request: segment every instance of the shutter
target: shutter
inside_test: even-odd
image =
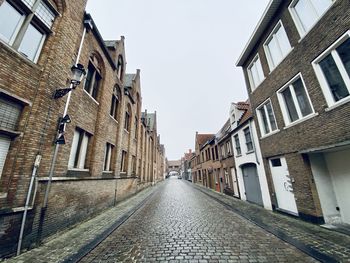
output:
[[[2,174],[2,173],[6,158],[9,148],[11,140],[10,139],[10,138],[4,136],[0,136],[0,178]]]
[[[20,105],[4,99],[0,98],[0,127],[9,129],[14,130],[16,129],[17,124],[22,108],[22,106]]]

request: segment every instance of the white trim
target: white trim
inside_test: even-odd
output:
[[[288,8],[289,11],[291,16],[300,36],[299,42],[312,30],[325,14],[329,11],[336,1],[337,0],[331,0],[332,2],[328,8],[321,14],[317,14],[316,9],[315,12],[318,16],[318,17],[310,27],[310,28],[307,29],[306,30],[302,24],[301,20],[297,14],[297,13],[294,7],[296,7],[295,6],[299,0],[293,0],[290,4]],[[314,5],[310,5],[310,0],[308,0],[308,4],[314,9]]]
[[[262,103],[256,108],[256,113],[258,118],[258,122],[261,133],[263,136],[261,137],[266,137],[266,135],[268,135],[276,131],[277,130],[279,130],[275,115],[273,106],[270,98],[269,98]],[[272,110],[273,117],[276,125],[276,130],[272,130],[272,129],[268,113],[266,108],[266,104],[267,104],[270,103]],[[268,129],[269,127],[270,131],[269,133],[265,133],[264,123],[261,115],[260,110],[262,107],[264,111],[267,119]]]
[[[284,127],[288,127],[292,124],[301,122],[301,120],[305,119],[311,115],[315,114],[315,112],[307,89],[301,73],[300,72],[296,75],[290,80],[281,88],[276,92],[282,113],[284,121],[286,126]],[[306,95],[306,96],[311,108],[311,113],[305,116],[302,116],[302,115],[298,101],[296,97],[293,85],[292,85],[297,79],[301,79]],[[283,96],[282,92],[287,89],[288,87],[290,91],[292,96],[293,103],[296,109],[298,117],[298,120],[292,121],[289,119],[289,115],[287,110],[287,106],[283,97]]]
[[[339,105],[341,105],[347,102],[350,95],[338,101],[335,101],[325,76],[319,64],[325,57],[331,54],[336,64],[338,69],[350,94],[350,79],[338,54],[335,50],[348,39],[350,38],[350,30],[349,30],[340,37],[330,46],[323,52],[311,63],[316,75],[328,106],[328,109],[332,109]]]
[[[85,90],[83,86],[83,90],[93,101],[94,102],[98,105],[99,105],[99,102],[95,99],[91,96],[93,95],[89,95],[91,94]]]
[[[301,119],[299,119],[296,121],[295,121],[284,127],[283,128],[284,130],[296,125],[310,119],[319,115],[318,113],[313,113],[309,115],[308,115],[305,117]]]
[[[278,129],[268,134],[261,136],[260,139],[263,139],[273,135],[281,131],[279,130],[281,129]]]
[[[273,29],[270,34],[266,39],[263,45],[264,50],[265,52],[269,67],[271,73],[285,58],[285,56],[286,58],[293,48],[290,43],[288,36],[281,20],[279,20],[276,24],[276,25]],[[276,37],[275,38],[277,32],[282,29],[286,35],[290,47],[289,51],[284,54],[283,53],[279,42],[277,42]],[[279,47],[279,51],[280,51],[282,56],[281,58],[278,62],[274,62],[271,55],[268,45],[271,41],[275,41],[276,42],[276,46]]]
[[[257,54],[253,59],[247,68],[247,71],[250,84],[251,89],[251,93],[252,92],[260,86],[260,85],[265,79],[266,78],[263,70],[259,54]],[[253,76],[252,71],[253,66],[257,67],[257,64],[258,60],[260,65],[262,73],[262,79],[255,80]],[[260,78],[259,73],[258,71],[257,73],[259,78]],[[257,81],[259,82],[256,82]]]

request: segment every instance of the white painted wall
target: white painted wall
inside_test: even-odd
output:
[[[237,176],[241,197],[242,200],[246,200],[245,190],[243,178],[242,170],[240,166],[247,163],[252,163],[256,164],[257,168],[262,196],[263,203],[265,209],[272,210],[272,206],[265,172],[264,165],[262,159],[261,151],[256,129],[254,121],[249,121],[251,128],[251,134],[253,138],[255,151],[247,154],[247,150],[245,142],[245,138],[243,130],[249,126],[248,123],[240,128],[234,133],[232,135],[231,140],[234,150],[234,154],[237,171]],[[240,142],[241,147],[242,155],[237,157],[237,154],[235,146],[234,137],[237,133],[238,134]]]
[[[350,224],[350,149],[347,150],[325,153],[325,157],[326,161],[332,180],[334,188],[335,195],[339,205],[342,222]]]
[[[311,165],[311,168],[316,186],[321,205],[323,216],[326,223],[333,224],[340,223],[341,221],[340,213],[335,209],[338,205],[334,191],[333,185],[328,169],[325,158],[321,152],[316,154],[310,154],[309,157]]]

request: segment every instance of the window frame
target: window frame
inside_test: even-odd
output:
[[[97,102],[97,100],[102,79],[102,75],[100,71],[97,66],[97,64],[96,66],[90,58],[88,65],[88,68],[87,73],[84,84],[83,89],[93,100]],[[89,69],[91,65],[92,68],[93,66],[93,71],[91,79],[89,82],[88,87],[86,87],[88,82],[88,78],[90,71]],[[97,87],[95,87],[96,77],[99,77]],[[96,97],[94,97],[94,92],[96,95]],[[96,91],[96,92],[93,91],[97,90]]]
[[[251,88],[251,92],[252,92],[259,87],[261,83],[265,80],[265,76],[261,62],[261,60],[259,54],[257,54],[253,59],[252,61],[247,68],[248,77],[250,84]],[[252,72],[252,68],[257,65],[257,61],[259,61],[261,69],[263,75],[261,81],[260,79],[258,83],[255,83],[255,81],[254,76]]]
[[[29,6],[23,1],[3,0],[21,15],[21,18],[12,34],[11,38],[7,39],[4,35],[1,34],[0,41],[5,44],[30,61],[36,64],[38,61],[40,56],[46,39],[52,33],[51,29],[56,19],[59,14],[49,1],[40,0],[34,2],[33,6]],[[25,53],[20,50],[20,48],[23,43],[24,38],[30,26],[37,30],[38,32],[42,34],[40,41],[36,47],[37,48],[33,57],[33,59],[29,58]],[[54,17],[51,25],[46,24],[43,17],[41,17],[37,11],[40,5],[40,4],[44,5],[51,13]]]
[[[279,132],[278,126],[276,118],[274,111],[273,105],[270,98],[269,98],[266,100],[256,108],[256,112],[258,119],[259,126],[262,136],[263,137]],[[267,106],[265,106],[269,103],[271,106],[272,112],[274,120],[276,124],[276,129],[274,130],[272,130],[271,122],[269,116],[267,108]],[[265,128],[263,118],[261,115],[262,115],[260,111],[262,109],[263,109],[267,119],[267,124],[270,131],[269,132],[265,132]]]
[[[76,127],[74,131],[70,153],[68,163],[68,170],[89,170],[87,167],[87,161],[89,148],[89,144],[91,140],[92,135],[90,134],[84,130],[78,127]],[[78,138],[76,143],[76,132],[79,133]],[[83,164],[83,167],[80,166]],[[75,149],[72,148],[75,147]],[[83,161],[81,160],[84,159]]]
[[[118,122],[119,120],[119,111],[121,103],[120,96],[120,92],[118,92],[119,87],[114,87],[112,97],[111,104],[110,113],[109,113],[112,118],[116,121]]]
[[[236,154],[237,157],[242,155],[242,150],[240,142],[239,134],[236,134],[232,137],[234,137],[235,146]]]
[[[350,39],[350,30],[349,30],[339,38],[324,51],[311,63],[314,69],[315,73],[328,106],[327,111],[337,107],[346,103],[350,101],[350,95],[340,100],[336,101],[335,100],[332,93],[328,83],[325,75],[319,63],[330,54],[335,54],[337,59],[332,55],[333,59],[334,59],[338,69],[344,82],[346,87],[350,94],[350,77],[347,72],[341,59],[336,51],[336,49],[348,39]]]
[[[104,163],[103,172],[113,172],[112,163],[112,158],[114,154],[114,145],[110,143],[107,142],[105,146]]]
[[[254,147],[252,135],[250,127],[249,126],[245,128],[244,127],[243,132],[245,140],[246,147],[247,151],[247,153],[250,153],[254,151]],[[249,140],[247,140],[247,134],[249,134]],[[246,132],[247,131],[249,132]]]
[[[303,121],[309,118],[314,115],[315,115],[315,111],[312,102],[310,98],[309,93],[301,73],[299,73],[296,75],[291,79],[282,87],[276,92],[279,103],[285,124],[286,127]],[[298,79],[300,79],[303,85],[306,95],[306,97],[309,103],[312,112],[305,116],[302,116],[301,110],[295,93],[295,89],[293,85]],[[291,121],[290,118],[288,111],[287,105],[283,96],[282,92],[289,88],[291,93],[293,103],[297,112],[298,118],[297,120]]]
[[[308,1],[307,5],[311,5],[311,9],[313,9],[315,14],[318,16],[317,18],[310,27],[311,28],[305,29],[302,22],[296,10],[295,11],[295,7],[300,0],[293,0],[288,7],[288,9],[295,25],[299,34],[301,39],[305,37],[312,29],[322,18],[329,10],[336,1],[337,0],[331,0],[332,3],[330,4],[322,14],[318,14],[317,11],[310,0],[306,0],[304,1]]]
[[[271,73],[283,60],[284,60],[293,49],[293,47],[292,47],[286,31],[281,20],[279,20],[276,24],[276,25],[271,32],[265,41],[263,45],[263,49],[264,49],[268,64]],[[283,29],[287,37],[290,48],[289,49],[284,55],[279,45],[279,42],[277,41],[276,40],[276,33],[281,29]],[[282,56],[281,55],[281,59],[275,64],[273,61],[270,50],[268,46],[268,44],[272,41],[276,41],[279,48]]]
[[[127,173],[128,166],[127,163],[128,155],[127,151],[123,150],[122,149],[121,162],[120,173]]]

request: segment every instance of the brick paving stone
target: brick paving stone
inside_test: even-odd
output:
[[[281,240],[237,214],[231,212],[208,196],[198,191],[189,184],[181,180],[169,179],[152,197],[147,203],[99,245],[79,262],[84,263],[92,263],[103,262],[102,257],[107,254],[115,262],[152,262],[157,259],[156,254],[171,254],[164,259],[169,262],[258,262],[260,258],[268,262],[317,262],[316,260],[308,256],[289,244]],[[188,249],[184,256],[179,253],[183,250],[182,244],[188,244],[184,247]],[[142,260],[135,255],[141,255]]]
[[[237,199],[231,197],[194,184],[190,184],[195,188],[206,193],[206,194],[218,199],[231,207],[240,214],[243,215],[251,221],[264,224],[279,232],[300,242],[305,245],[334,258],[340,262],[350,262],[350,236],[338,232],[323,228],[318,225],[312,224],[293,217],[266,210],[259,206]]]

